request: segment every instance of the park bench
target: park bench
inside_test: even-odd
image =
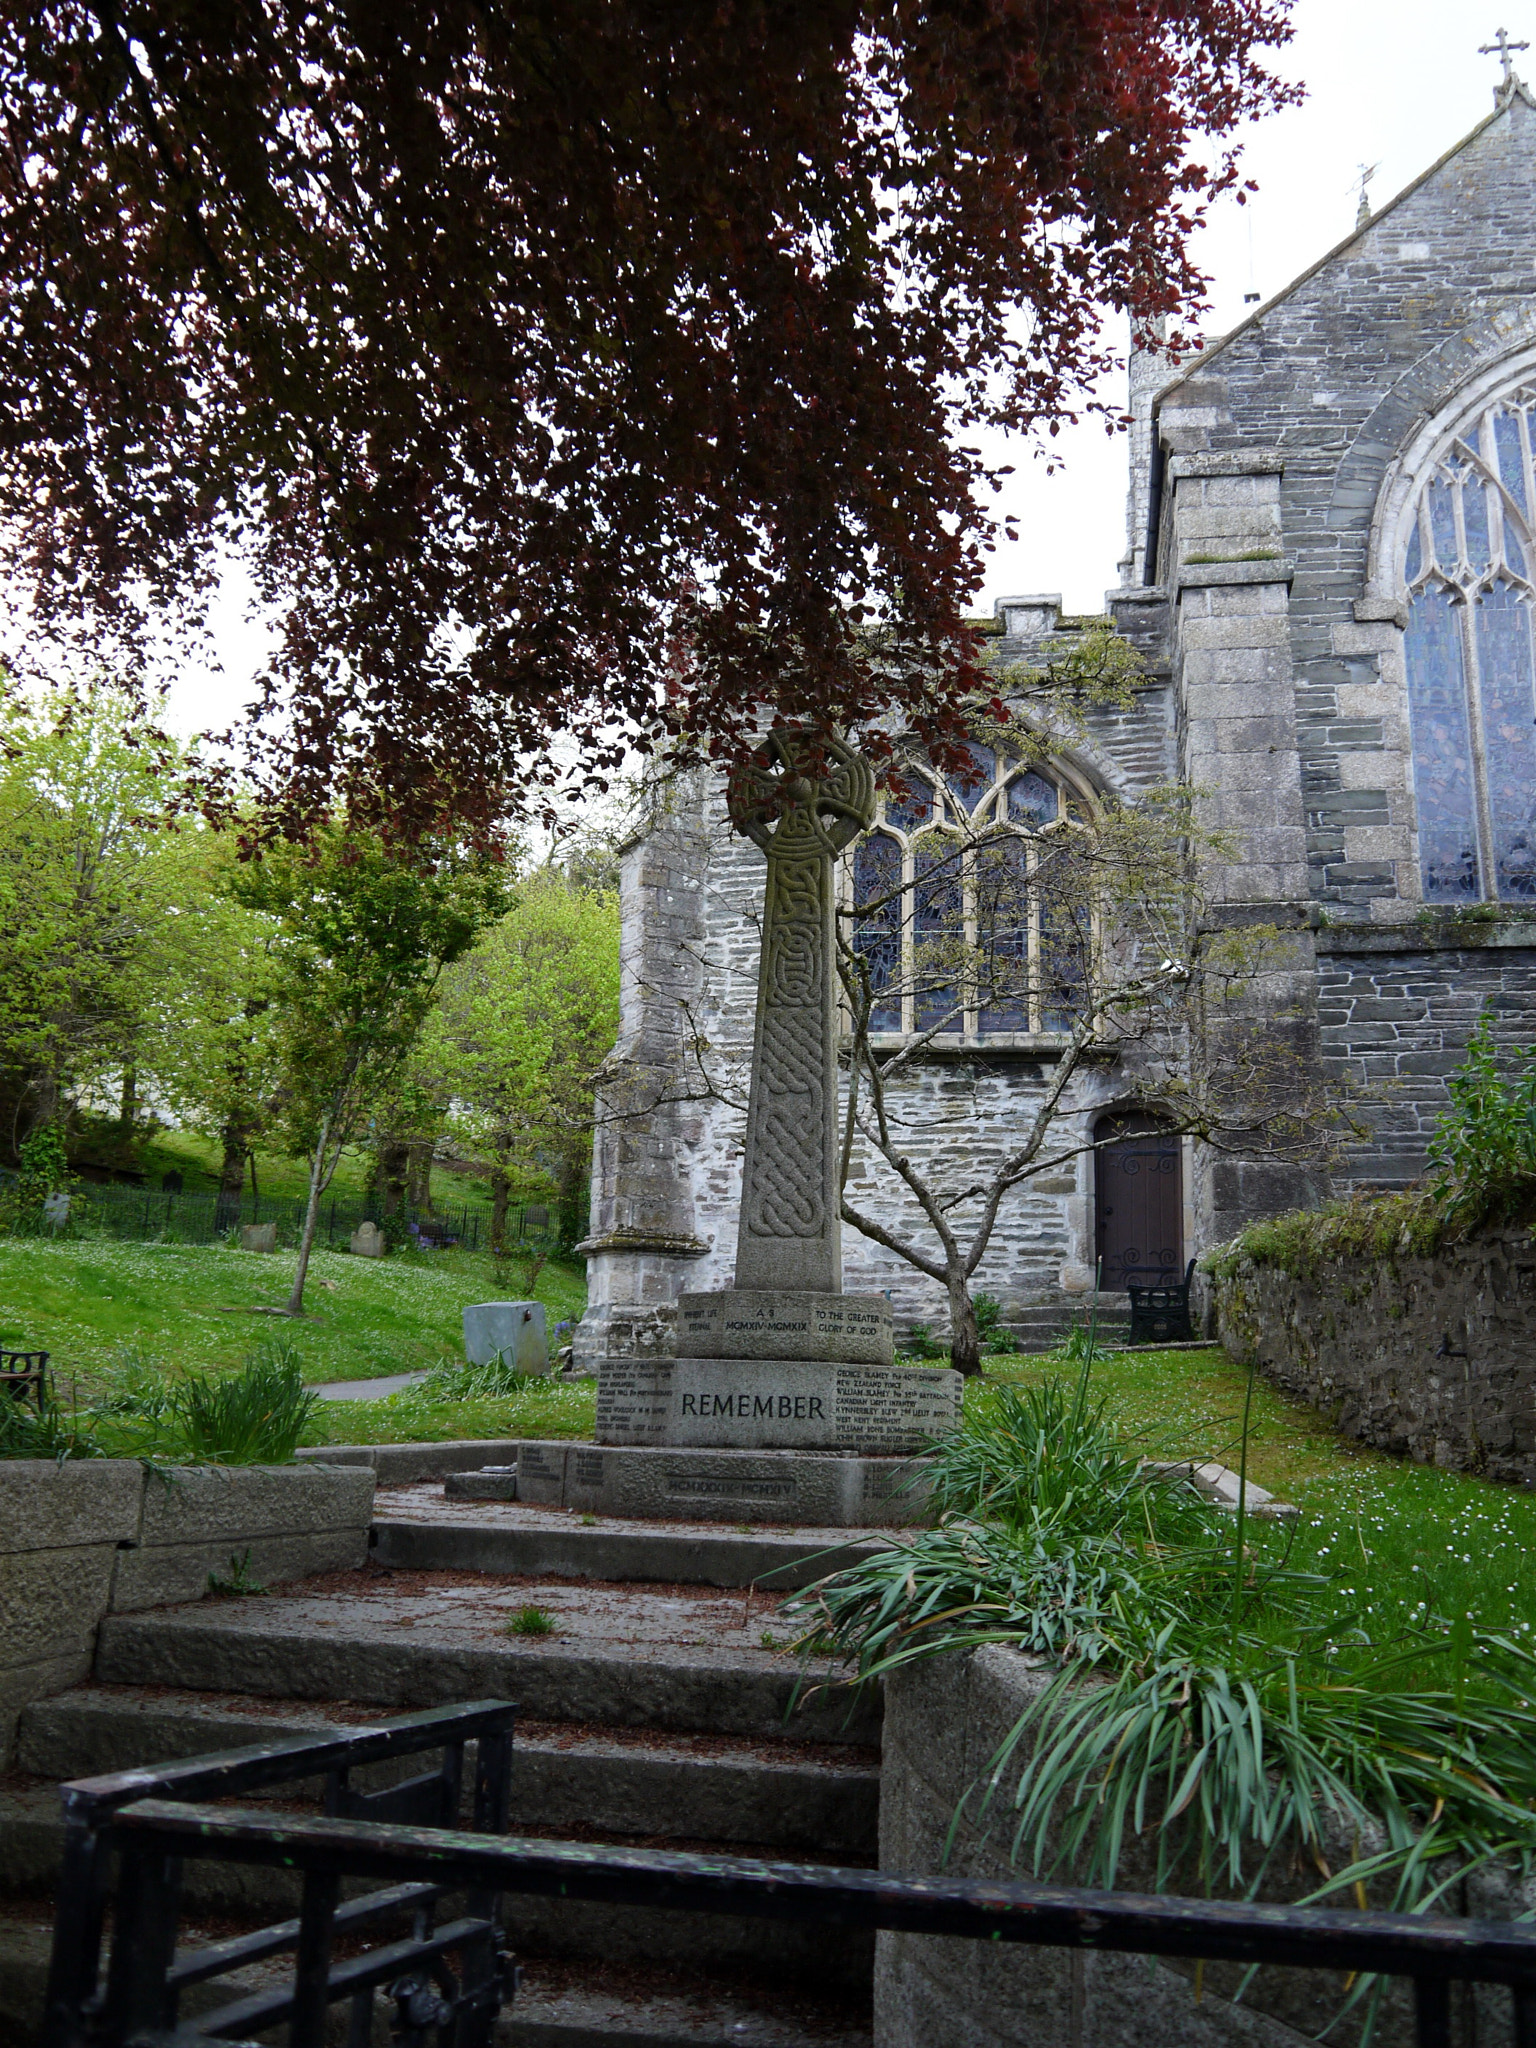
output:
[[[0,1349],[0,1387],[16,1400],[25,1400],[29,1394],[40,1409],[47,1398],[47,1370],[49,1355],[48,1351],[14,1351]]]
[[[1189,1297],[1196,1261],[1191,1258],[1181,1283],[1150,1286],[1129,1285],[1131,1319],[1128,1342],[1132,1346],[1162,1342],[1193,1341],[1195,1335],[1190,1318]]]

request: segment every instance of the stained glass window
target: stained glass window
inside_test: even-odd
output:
[[[1421,489],[1403,545],[1404,577],[1411,605],[1405,650],[1423,896],[1427,902],[1454,904],[1486,899],[1536,901],[1536,649],[1533,645],[1530,508],[1536,504],[1532,451],[1536,390],[1522,389],[1494,404],[1474,427],[1456,439]]]
[[[1060,835],[1085,816],[1085,797],[1038,768],[978,742],[969,748],[974,774],[931,779],[912,767],[902,773],[903,790],[883,794],[875,828],[860,843],[849,864],[847,891],[851,907],[869,906],[853,920],[852,943],[866,962],[873,996],[870,1029],[884,1034],[937,1030],[941,1037],[1007,1037],[1070,1031],[1082,981],[1085,925],[1046,917],[1034,883],[1037,861],[1060,858]]]

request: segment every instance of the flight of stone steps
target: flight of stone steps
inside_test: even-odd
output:
[[[41,1986],[47,1906],[61,1840],[54,1787],[62,1780],[450,1702],[496,1696],[522,1703],[514,1769],[514,1832],[868,1866],[877,1856],[879,1701],[828,1688],[807,1697],[772,1594],[750,1581],[775,1570],[783,1588],[829,1569],[829,1547],[883,1541],[878,1532],[737,1530],[715,1526],[602,1523],[507,1503],[445,1502],[440,1484],[378,1495],[373,1562],[365,1570],[298,1582],[262,1598],[213,1600],[108,1619],[91,1682],[27,1707],[0,1809],[0,2039],[22,2045]],[[508,1902],[513,1944],[525,1969],[524,1988],[502,2025],[499,2048],[726,2048],[868,2048],[872,1937],[763,1921],[528,1900]],[[287,1874],[200,1863],[189,1866],[188,1915],[217,1927],[260,1923],[297,1909]],[[509,1633],[509,1623],[530,1607],[553,1620],[553,1634]]]

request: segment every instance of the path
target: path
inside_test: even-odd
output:
[[[429,1375],[425,1370],[373,1378],[318,1384],[305,1389],[327,1400],[374,1400],[383,1398],[425,1381]]]

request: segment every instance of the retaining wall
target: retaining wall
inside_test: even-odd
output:
[[[19,1709],[28,1701],[64,1689],[91,1674],[99,1625],[106,1615],[199,1598],[207,1591],[210,1574],[229,1575],[232,1560],[249,1553],[249,1576],[259,1584],[359,1566],[366,1560],[375,1478],[368,1468],[281,1467],[150,1470],[131,1460],[0,1461],[0,1764],[9,1759]]]
[[[1383,1450],[1430,1464],[1536,1485],[1536,1242],[1528,1232],[1485,1234],[1428,1258],[1332,1261],[1301,1277],[1244,1260],[1233,1274],[1211,1282],[1217,1332],[1228,1351],[1326,1415],[1337,1427]]]
[[[1126,2048],[1297,2048],[1327,2027],[1343,2000],[1340,1974],[1271,1967],[1259,1971],[1239,2004],[1231,2002],[1242,1972],[1237,1966],[1207,1966],[1198,1993],[1191,1963],[882,1932],[877,1941],[874,2048]],[[1031,1866],[1009,1862],[1012,1813],[1007,1797],[1029,1755],[1021,1746],[994,1810],[984,1816],[977,1791],[1005,1737],[1052,1674],[1043,1663],[999,1646],[924,1662],[891,1675],[886,1682],[880,1815],[880,1868],[891,1872],[1019,1882],[1032,1876]],[[1481,1987],[1452,1994],[1455,2048],[1509,2048],[1512,2038],[1509,1995],[1500,1988]],[[1498,1874],[1450,1889],[1440,1910],[1503,1920],[1536,1904],[1536,1884],[1519,1893],[1513,1880]],[[1407,1988],[1397,1982],[1387,1994],[1374,2048],[1413,2048],[1414,2024]],[[1277,1869],[1261,1897],[1295,1902],[1319,1882],[1312,1865]],[[1151,1891],[1151,1856],[1132,1840],[1117,1879],[1121,1889]],[[1336,2048],[1358,2048],[1359,2010],[1327,2036]],[[1324,1844],[1335,1868],[1352,1860],[1350,1840]],[[962,1800],[967,1807],[946,1860],[945,1839]]]

